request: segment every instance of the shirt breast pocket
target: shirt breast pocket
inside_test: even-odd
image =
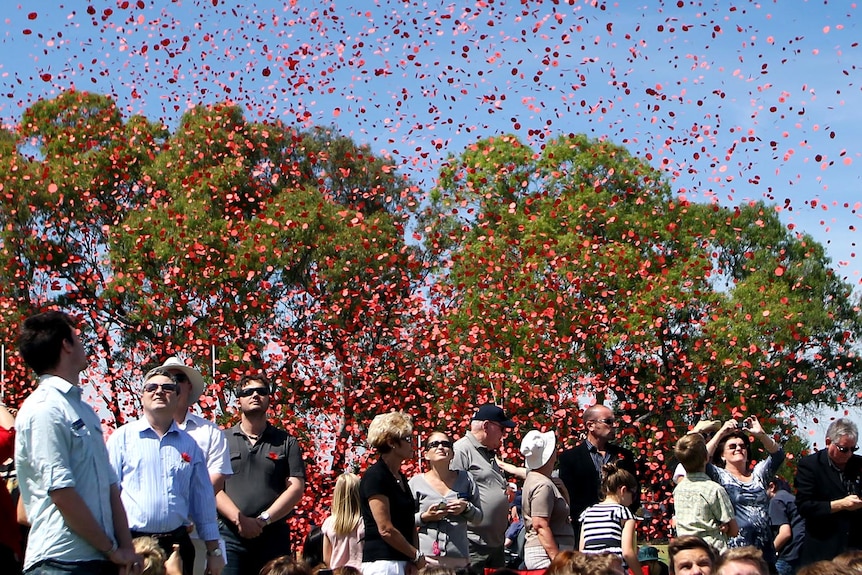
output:
[[[89,429],[80,418],[71,424],[71,433],[73,445],[72,452],[78,454],[78,453],[82,454],[82,457],[88,460],[91,456],[92,436]]]

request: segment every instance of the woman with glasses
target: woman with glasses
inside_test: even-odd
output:
[[[707,465],[706,471],[710,478],[725,488],[734,507],[734,513],[739,529],[738,535],[727,542],[730,547],[754,546],[761,550],[767,562],[773,567],[776,559],[773,543],[773,535],[769,513],[769,501],[767,487],[785,458],[783,448],[764,430],[755,416],[751,416],[740,422],[734,419],[727,421],[707,444],[708,452],[713,462]],[[768,453],[767,458],[751,467],[751,442],[749,434],[758,439]]]
[[[364,575],[404,575],[408,564],[412,561],[419,569],[425,565],[424,555],[419,551],[414,522],[415,501],[406,477],[401,471],[402,464],[413,456],[412,436],[413,428],[410,416],[402,412],[391,412],[375,416],[369,427],[367,442],[379,455],[379,459],[366,470],[360,481],[360,506],[365,528],[365,537],[361,570]]]
[[[449,469],[454,456],[453,442],[444,432],[433,432],[425,442],[423,455],[429,466],[429,470],[410,479],[409,485],[418,503],[418,511],[414,514],[419,533],[419,547],[429,565],[458,569],[467,567],[469,560],[467,522],[475,524],[481,521],[483,516],[480,508],[478,488],[467,471]]]

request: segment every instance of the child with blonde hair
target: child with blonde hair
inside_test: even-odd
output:
[[[336,482],[332,502],[330,515],[322,524],[323,540],[323,559],[325,564],[332,569],[344,566],[350,566],[360,569],[362,561],[362,541],[364,537],[364,525],[361,515],[359,492],[359,478],[356,474],[348,472],[339,476]]]

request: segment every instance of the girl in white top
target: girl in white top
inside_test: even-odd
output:
[[[332,502],[331,514],[323,523],[321,529],[324,535],[323,542],[323,556],[324,562],[331,570],[347,565],[360,569],[362,562],[362,541],[364,537],[364,525],[361,515],[359,499],[359,477],[351,472],[340,475],[336,481]]]

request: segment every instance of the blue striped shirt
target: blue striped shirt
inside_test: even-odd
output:
[[[210,541],[219,539],[215,500],[203,453],[190,435],[182,430],[173,421],[167,433],[161,439],[145,417],[116,429],[107,442],[110,461],[120,480],[121,498],[126,510],[129,526],[132,530],[150,533],[169,533],[192,520],[203,540]]]

